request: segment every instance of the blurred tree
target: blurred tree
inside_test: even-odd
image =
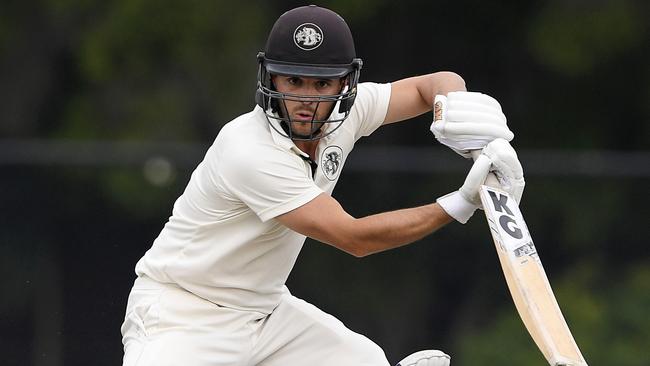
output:
[[[262,17],[264,5],[252,7],[241,3],[214,1],[166,2],[139,0],[135,1],[114,1],[85,32],[76,56],[84,85],[76,103],[71,105],[69,123],[60,135],[68,137],[174,140],[211,140],[222,125],[235,115],[252,107],[252,97],[255,78],[255,55],[262,41],[259,37],[268,22]],[[87,130],[80,127],[91,122],[95,133],[89,136]]]
[[[650,321],[647,315],[647,310],[650,306],[650,263],[646,262],[640,265],[623,269],[619,272],[614,273],[603,270],[604,263],[583,263],[572,270],[570,274],[555,283],[554,290],[575,338],[584,356],[588,363],[627,366],[647,366],[647,342],[650,337]],[[524,365],[541,364],[545,362],[518,317],[514,305],[499,311],[497,316],[489,321],[488,327],[459,335],[455,361],[457,366],[488,364],[513,365]]]
[[[646,37],[647,19],[642,11],[643,5],[633,0],[614,1],[582,2],[549,1],[541,12],[537,14],[531,25],[530,36],[530,46],[537,59],[557,71],[570,75],[582,75],[593,72],[595,66],[614,62],[630,49],[641,45]]]
[[[257,1],[253,2],[142,0],[5,0],[0,3],[0,137],[9,138],[191,142],[208,145],[226,121],[253,107],[257,52],[263,48],[267,30],[278,15],[302,1]],[[446,68],[463,74],[470,88],[496,95],[517,134],[516,148],[611,149],[650,149],[650,37],[647,1],[635,0],[499,2],[363,1],[332,0],[321,3],[340,12],[354,31],[358,53],[364,60],[363,81],[386,81]],[[119,322],[134,263],[149,246],[191,173],[163,157],[153,157],[142,165],[98,169],[2,169],[0,232],[2,287],[7,299],[0,304],[3,329],[15,329],[16,322],[48,316],[32,313],[33,288],[14,280],[39,275],[39,263],[58,259],[65,287],[65,359],[82,365],[84,357],[108,364],[119,362]],[[414,246],[360,261],[309,242],[291,280],[291,287],[385,346],[392,360],[418,347],[455,345],[455,361],[462,365],[489,363],[518,364],[543,363],[508,300],[485,225],[478,221],[467,226],[453,225]],[[647,213],[647,178],[627,179],[591,177],[579,178],[529,177],[523,209],[562,305],[587,358],[604,364],[641,365],[650,337],[647,332],[648,287]],[[461,181],[462,175],[434,176],[364,172],[342,180],[334,195],[357,216],[427,202]],[[433,139],[427,131],[429,115],[416,122],[386,127],[362,143],[366,144],[432,145]],[[19,354],[28,354],[35,326],[1,339]],[[90,337],[85,324],[104,324],[101,334]]]
[[[527,113],[535,122],[526,131],[548,146],[560,146],[566,148],[645,149],[650,147],[650,136],[647,125],[650,115],[646,109],[650,87],[647,75],[650,75],[650,29],[646,14],[650,13],[647,2],[631,0],[617,1],[610,0],[593,2],[575,1],[547,1],[542,8],[531,20],[528,32],[528,47],[541,75],[528,85],[534,92],[535,101],[530,104]]]
[[[262,16],[265,10],[264,2],[252,7],[248,4],[217,1],[162,2],[145,0],[129,1],[116,0],[109,3],[96,4],[91,12],[72,11],[80,16],[88,16],[93,20],[83,22],[71,50],[74,65],[71,69],[76,85],[65,101],[59,126],[52,134],[56,138],[188,141],[210,141],[227,121],[237,114],[252,108],[256,69],[255,56],[262,41],[261,35],[271,20]],[[175,183],[174,176],[162,183],[163,189],[151,186],[151,181],[118,171],[107,171],[98,181],[115,200],[138,215],[157,212],[170,201],[164,186]],[[73,8],[74,0],[64,5],[57,2],[50,2],[60,13]]]

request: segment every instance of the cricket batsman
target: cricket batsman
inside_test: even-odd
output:
[[[491,170],[498,174],[508,191],[520,198],[524,183],[521,165],[508,141],[513,138],[498,102],[485,94],[467,92],[462,77],[450,72],[438,72],[387,83],[358,82],[363,62],[357,57],[351,32],[345,21],[333,11],[313,5],[295,8],[281,15],[269,33],[264,52],[258,53],[258,79],[254,109],[225,124],[192,175],[185,190],[175,202],[171,216],[149,250],[135,266],[137,277],[130,293],[123,325],[124,366],[390,366],[382,348],[366,337],[353,331],[331,315],[289,293],[285,283],[307,236],[359,257],[409,244],[456,220],[464,224],[480,205],[477,191]],[[468,158],[471,150],[483,149],[460,188],[425,205],[358,218],[351,216],[331,195],[347,159],[357,141],[383,125],[406,120],[433,110],[436,103],[432,131],[438,140]],[[401,366],[449,366],[451,357],[439,350],[417,351],[397,364]]]

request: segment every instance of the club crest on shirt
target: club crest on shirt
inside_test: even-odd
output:
[[[324,149],[321,155],[321,165],[324,175],[330,180],[335,180],[341,168],[342,164],[342,149],[338,146],[329,146]]]

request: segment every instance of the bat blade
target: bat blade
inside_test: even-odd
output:
[[[506,192],[493,186],[483,185],[480,190],[480,196],[507,284],[520,317],[532,338],[551,366],[587,366],[563,316],[553,292],[523,217],[515,199]]]

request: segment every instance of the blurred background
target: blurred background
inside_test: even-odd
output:
[[[0,5],[0,364],[5,365],[121,365],[122,350],[120,328],[136,262],[156,238],[196,165],[225,122],[253,108],[257,52],[263,48],[267,33],[281,12],[305,3],[292,1],[152,0],[1,0]],[[492,94],[500,101],[517,138],[513,142],[525,167],[527,186],[521,207],[558,299],[579,346],[590,365],[650,365],[650,231],[648,223],[650,163],[650,3],[642,0],[450,1],[316,1],[345,17],[355,36],[358,54],[365,61],[361,80],[384,82],[445,69],[461,73],[471,90]],[[346,325],[380,343],[391,362],[422,348],[440,348],[453,355],[454,365],[545,365],[518,317],[504,281],[487,225],[479,215],[466,225],[453,224],[408,247],[357,259],[322,244],[308,240],[288,283],[292,292],[340,318]],[[356,216],[427,203],[460,185],[470,164],[435,142],[428,130],[430,113],[407,123],[387,126],[358,144],[333,195]]]

